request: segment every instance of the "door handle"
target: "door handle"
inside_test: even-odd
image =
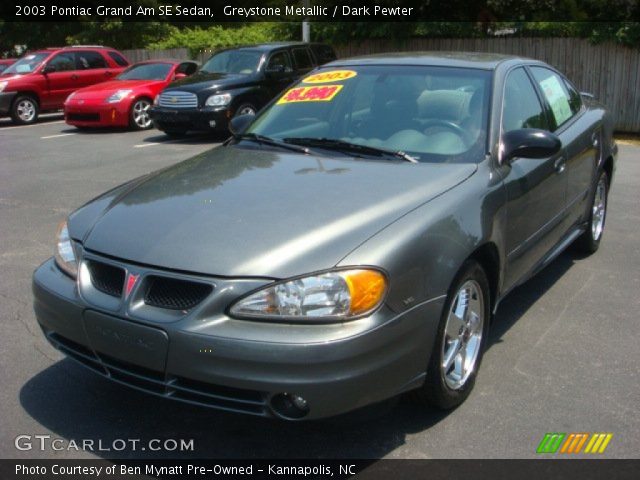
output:
[[[563,173],[566,167],[566,159],[563,157],[558,157],[554,162],[554,167],[555,169],[558,174]]]
[[[72,80],[76,80],[78,79],[78,75],[74,74],[72,74],[71,77]]]

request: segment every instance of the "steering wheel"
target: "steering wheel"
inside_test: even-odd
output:
[[[467,148],[473,143],[469,133],[464,129],[452,121],[440,119],[427,119],[422,125],[423,129],[435,126],[438,126],[446,128],[452,131],[460,137]]]

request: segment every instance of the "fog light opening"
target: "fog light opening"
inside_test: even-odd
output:
[[[210,122],[209,120],[209,125],[211,128],[215,128],[216,126],[216,122],[215,120],[211,120]]]
[[[307,400],[302,396],[285,392],[273,396],[271,400],[271,407],[276,414],[284,418],[291,419],[301,419],[309,413],[309,405]]]

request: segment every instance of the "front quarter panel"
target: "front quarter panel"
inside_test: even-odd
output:
[[[377,265],[388,271],[390,286],[387,302],[388,306],[396,312],[400,312],[436,298],[445,296],[462,264],[482,245],[491,242],[497,246],[498,253],[502,251],[504,224],[504,195],[501,178],[490,168],[489,160],[480,164],[477,172],[465,181],[404,216],[375,235],[343,259],[339,265]]]

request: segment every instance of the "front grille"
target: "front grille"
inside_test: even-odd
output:
[[[148,286],[146,291],[144,300],[147,305],[174,310],[188,310],[196,306],[202,301],[212,292],[213,288],[211,285],[195,282],[157,276],[150,276],[148,280]]]
[[[95,353],[89,349],[54,332],[47,332],[47,337],[54,346],[74,360],[107,378],[130,387],[160,396],[196,405],[223,410],[263,416],[269,415],[266,405],[267,394],[263,392],[245,389],[241,389],[205,383],[179,377],[174,377],[167,380],[165,373],[147,369],[133,364],[112,358],[101,353]]]
[[[194,93],[179,91],[169,91],[167,92],[161,92],[158,105],[162,107],[179,108],[198,108],[198,102],[197,97]]]
[[[110,296],[119,297],[122,295],[125,276],[125,272],[122,268],[100,262],[90,260],[86,262],[90,275],[93,286],[98,290]]]
[[[100,121],[100,115],[97,113],[67,113],[67,119],[73,121],[79,121],[96,122]]]

